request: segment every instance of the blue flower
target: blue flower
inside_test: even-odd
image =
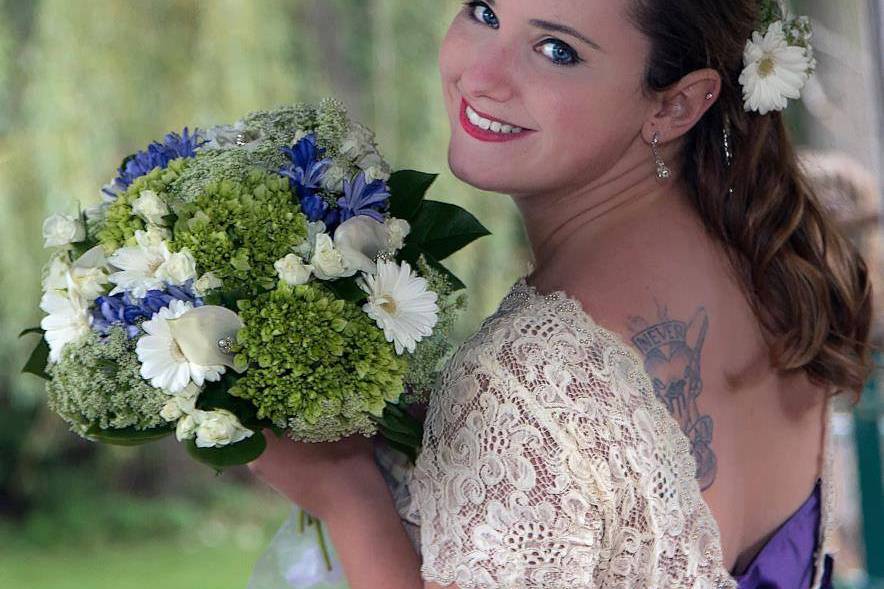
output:
[[[193,303],[196,308],[203,305],[202,299],[194,295],[192,289],[192,281],[188,281],[184,286],[167,285],[164,290],[149,290],[142,299],[134,299],[129,292],[120,293],[110,296],[100,296],[95,301],[95,305],[92,311],[92,329],[106,337],[112,327],[119,326],[124,328],[129,338],[134,338],[141,333],[140,322],[151,319],[160,309],[168,307],[172,300],[181,300]]]
[[[340,208],[340,218],[341,222],[358,215],[366,215],[380,222],[384,220],[383,214],[389,203],[390,194],[386,185],[382,180],[375,180],[370,183],[366,182],[365,172],[360,172],[352,182],[344,178],[344,196],[338,199],[337,203]]]
[[[145,150],[126,157],[118,170],[118,175],[111,184],[101,189],[105,194],[112,198],[129,187],[134,180],[145,175],[155,168],[166,168],[170,161],[183,157],[190,158],[195,157],[197,149],[207,141],[199,129],[195,130],[192,135],[186,126],[181,135],[177,133],[170,133],[165,136],[162,143],[154,141]]]
[[[318,193],[322,186],[322,181],[328,169],[334,163],[328,158],[321,159],[326,151],[316,144],[315,134],[309,133],[292,147],[283,147],[282,152],[291,160],[277,172],[283,176],[289,178],[291,188],[295,191],[299,198],[302,211],[310,221],[324,220],[328,212],[328,205]]]

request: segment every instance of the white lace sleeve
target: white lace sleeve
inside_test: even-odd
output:
[[[722,566],[718,529],[700,495],[686,438],[655,398],[638,356],[608,332],[590,322],[573,300],[558,296],[541,297],[520,282],[474,336],[451,358],[432,396],[425,424],[424,447],[408,485],[412,494],[406,516],[419,523],[424,579],[445,585],[456,583],[460,589],[634,587],[736,587]]]

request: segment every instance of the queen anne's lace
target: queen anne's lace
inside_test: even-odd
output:
[[[695,466],[686,437],[656,398],[639,356],[614,333],[593,322],[575,300],[560,292],[541,296],[521,278],[496,311],[449,361],[430,399],[422,452],[408,482],[411,500],[398,503],[407,527],[419,524],[423,578],[445,585],[456,583],[461,589],[633,587],[737,587],[723,565],[719,530],[695,480]]]

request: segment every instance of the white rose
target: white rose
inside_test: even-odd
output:
[[[220,447],[236,443],[251,436],[254,432],[243,427],[233,413],[223,409],[219,409],[203,413],[196,430],[196,446],[201,448],[214,447]]]
[[[103,268],[78,267],[75,265],[66,273],[66,286],[69,292],[78,292],[85,300],[89,304],[106,291],[105,285],[109,283],[108,275]]]
[[[376,180],[388,181],[391,175],[389,171],[388,172],[386,168],[377,166],[370,166],[364,170],[367,182],[370,183]]]
[[[323,233],[317,235],[313,255],[309,263],[313,266],[314,275],[321,280],[329,280],[354,274],[355,270],[346,268],[343,257],[339,251],[335,248],[331,238],[327,234]]]
[[[179,285],[183,284],[189,280],[196,278],[196,263],[191,253],[186,248],[178,252],[170,254],[167,260],[158,267],[155,276],[160,279],[172,284]]]
[[[56,255],[51,258],[49,263],[44,270],[45,276],[42,283],[44,291],[64,289],[67,288],[67,280],[66,278],[69,268],[68,264],[64,261],[60,255]]]
[[[65,246],[71,243],[79,242],[84,240],[86,236],[86,232],[84,224],[77,218],[70,216],[55,214],[46,219],[43,224],[42,231],[44,239],[44,247],[48,247]]]
[[[302,258],[295,254],[290,254],[274,263],[274,266],[281,280],[286,283],[292,285],[299,285],[308,282],[314,267],[308,264],[304,264]]]
[[[299,255],[305,260],[311,258],[314,248],[317,236],[325,232],[327,227],[323,221],[316,221],[314,222],[308,222],[307,231],[307,237],[304,242],[293,248],[294,252]]]
[[[183,415],[183,414],[176,399],[172,398],[167,401],[160,412],[160,416],[167,421],[174,421]]]
[[[345,136],[341,144],[340,152],[347,157],[354,161],[368,153],[375,151],[374,140],[375,136],[373,132],[367,127],[358,123],[353,123],[349,131]]]
[[[404,245],[404,241],[410,232],[410,225],[405,219],[390,218],[386,221],[385,226],[387,233],[387,247],[394,252],[400,250]]]
[[[185,396],[177,395],[170,398],[164,406],[160,414],[166,421],[175,421],[183,415],[188,415],[195,412],[195,408],[196,396],[191,397]],[[188,386],[193,385],[192,381]]]
[[[200,414],[205,412],[199,411],[195,411],[190,414],[186,414],[183,418],[178,421],[176,428],[176,437],[179,442],[184,440],[193,438],[199,424]]]
[[[144,248],[162,245],[171,238],[171,232],[167,229],[153,224],[149,224],[146,230],[136,230],[134,239],[136,244]]]
[[[214,274],[211,272],[206,272],[198,279],[197,279],[193,286],[193,290],[197,296],[203,296],[212,290],[223,286],[223,282]]]
[[[133,213],[140,216],[149,223],[161,226],[166,224],[162,218],[170,213],[169,209],[165,203],[154,191],[149,190],[145,190],[140,192],[139,198],[135,200],[132,206]]]
[[[321,182],[323,188],[328,191],[335,192],[339,192],[343,191],[343,181],[346,176],[347,178],[347,171],[344,167],[336,165],[331,165],[327,170]]]

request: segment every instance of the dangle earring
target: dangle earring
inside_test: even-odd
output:
[[[733,154],[730,143],[730,121],[726,114],[724,120],[724,124],[722,128],[723,144],[723,148],[726,167],[730,169],[733,159]],[[728,188],[728,194],[732,195],[734,191],[732,186]]]
[[[731,166],[733,155],[730,144],[729,121],[726,116],[724,125],[722,129],[723,141],[723,147],[725,159],[726,166],[729,167]]]
[[[657,179],[662,182],[668,180],[671,175],[671,171],[666,165],[661,156],[658,149],[659,139],[659,133],[655,129],[653,136],[651,145],[657,169],[656,170]]]

